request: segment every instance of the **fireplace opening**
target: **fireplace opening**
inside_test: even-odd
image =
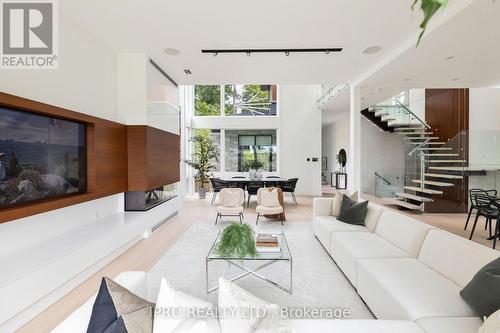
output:
[[[141,191],[125,192],[125,211],[145,211],[149,210],[170,200],[177,197],[177,183],[173,184],[167,185],[147,191]]]

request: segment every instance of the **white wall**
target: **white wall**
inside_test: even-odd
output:
[[[289,178],[294,177],[300,178],[296,190],[297,194],[308,195],[321,195],[321,111],[317,108],[316,103],[321,93],[321,85],[281,85],[279,91],[279,118],[280,124],[278,133],[280,176]],[[317,158],[318,162],[312,162],[312,158]],[[307,161],[309,157],[311,161]]]
[[[123,213],[123,193],[104,198],[5,223],[0,224],[0,262],[3,269],[9,269],[9,276],[0,279],[0,331],[12,331],[41,311],[91,275],[142,237],[145,230],[176,210],[179,200],[173,200],[146,213]],[[59,68],[55,70],[5,70],[0,72],[0,91],[27,98],[114,121],[128,119],[125,114],[119,119],[116,104],[124,105],[123,100],[137,104],[129,97],[142,96],[142,110],[128,108],[127,112],[141,112],[141,120],[146,120],[146,73],[142,78],[141,89],[129,87],[128,95],[117,95],[117,79],[122,83],[123,75],[117,76],[117,54],[101,43],[65,15],[61,15],[59,29]],[[112,242],[104,242],[90,254],[82,252],[87,233],[82,234],[80,230],[92,230],[93,225],[118,229],[123,237],[115,235]],[[71,252],[72,262],[64,267],[57,266],[59,261],[68,259],[59,254],[74,246],[75,240],[79,241],[77,250]],[[168,101],[175,103],[174,92],[166,90],[165,95]],[[51,267],[48,274],[33,278]],[[45,244],[58,244],[59,248],[52,248]],[[99,239],[100,234],[89,239]],[[15,291],[15,300],[10,296]],[[177,119],[174,127],[178,129]]]
[[[406,147],[401,137],[397,134],[382,131],[370,121],[363,117],[361,123],[361,190],[366,193],[375,194],[375,177],[374,173],[377,172],[387,178],[392,184],[389,193],[401,187],[404,182],[405,162]],[[400,177],[398,187],[398,179],[395,177]]]
[[[477,88],[479,89],[469,89],[469,164],[474,167],[480,167],[493,171],[488,171],[486,176],[469,176],[469,188],[497,189],[500,193],[500,172],[495,170],[500,168],[500,88]]]
[[[322,171],[326,174],[328,184],[331,185],[331,172],[338,171],[339,169],[339,165],[336,160],[339,151],[343,148],[347,152],[348,163],[350,158],[349,149],[349,134],[350,129],[349,122],[349,110],[337,113],[333,122],[322,127],[322,157],[327,157],[328,170]]]
[[[425,89],[410,89],[409,92],[409,109],[417,116],[422,120],[425,121]]]

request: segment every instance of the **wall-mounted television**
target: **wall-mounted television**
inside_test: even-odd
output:
[[[0,106],[0,210],[14,206],[86,192],[87,185],[86,136],[86,125],[83,123],[47,116],[6,107]]]

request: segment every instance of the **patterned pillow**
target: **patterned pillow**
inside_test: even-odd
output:
[[[126,332],[148,333],[152,333],[154,304],[151,303],[137,296],[107,277],[103,277],[98,294],[94,303],[90,320],[86,333],[128,333]]]

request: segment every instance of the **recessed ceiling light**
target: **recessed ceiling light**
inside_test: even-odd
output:
[[[164,53],[166,53],[168,55],[172,56],[176,56],[180,55],[180,51],[178,49],[172,48],[166,48],[164,49]]]
[[[455,58],[455,56],[449,56],[445,57],[445,60],[451,60]]]
[[[460,78],[456,78],[452,79],[452,81],[458,81],[459,79]]]
[[[412,80],[409,78],[405,78],[404,81],[407,82]]]
[[[368,54],[373,54],[378,53],[381,49],[381,47],[379,46],[373,46],[366,48],[363,52],[363,53]]]
[[[192,74],[191,70],[189,69],[184,69],[185,74],[189,74],[188,75]]]

